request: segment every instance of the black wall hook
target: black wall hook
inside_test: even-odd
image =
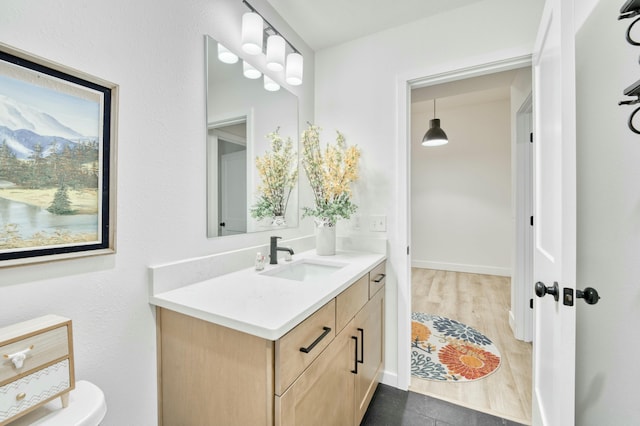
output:
[[[636,16],[640,15],[640,0],[627,0],[623,5],[620,10],[620,15],[618,18],[619,20],[624,19],[632,18]],[[640,42],[633,39],[631,35],[631,32],[636,23],[640,20],[640,18],[637,18],[630,24],[627,30],[626,35],[626,40],[632,45],[636,46],[640,46]]]
[[[638,80],[623,91],[623,95],[631,97],[636,97],[636,99],[626,100],[620,101],[617,105],[632,105],[640,103],[640,80]],[[633,120],[636,114],[640,111],[640,107],[637,107],[631,114],[628,121],[628,126],[631,131],[637,134],[640,134],[640,130],[637,129],[633,124]],[[637,19],[640,20],[640,18]]]

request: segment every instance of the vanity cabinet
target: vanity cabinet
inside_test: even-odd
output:
[[[378,291],[384,288],[384,283],[376,285],[370,299],[370,284],[374,277],[369,272],[336,297],[336,318],[337,336],[329,346],[293,384],[284,394],[275,398],[275,426],[292,426],[359,425],[368,407],[379,380],[383,364],[384,291]]]
[[[384,343],[384,280],[372,284],[380,275],[377,270],[384,270],[384,262],[365,274],[353,284],[276,341],[268,340],[163,308],[157,307],[159,388],[159,423],[167,426],[212,424],[229,425],[358,425],[370,402],[382,371]]]

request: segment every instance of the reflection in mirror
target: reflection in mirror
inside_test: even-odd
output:
[[[246,137],[246,117],[241,117],[225,123],[212,124],[209,128],[208,135],[208,150],[215,167],[211,167],[211,171],[217,170],[216,176],[210,176],[209,182],[217,188],[218,197],[213,201],[218,205],[210,206],[212,213],[212,224],[218,224],[216,235],[221,236],[246,233],[247,229],[247,218],[245,213],[247,209],[246,169],[247,165]]]
[[[261,79],[250,79],[243,76],[243,61],[242,56],[235,64],[223,63],[218,58],[218,43],[206,35],[207,94],[207,236],[213,237],[275,229],[274,221],[270,219],[256,220],[251,215],[251,206],[255,205],[259,197],[257,189],[261,179],[256,167],[256,159],[270,150],[270,142],[266,135],[279,129],[279,134],[285,139],[289,137],[294,140],[294,147],[298,147],[298,98],[283,87],[275,92],[265,90]],[[296,227],[298,223],[298,192],[296,187],[291,194],[285,217],[285,227]]]

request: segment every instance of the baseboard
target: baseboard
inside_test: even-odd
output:
[[[398,386],[398,377],[396,373],[393,373],[386,370],[384,370],[381,377],[380,382],[383,384],[397,388]],[[403,389],[406,390],[408,389]]]
[[[412,260],[412,267],[450,271],[457,272],[461,272],[481,274],[502,276],[511,277],[511,268],[507,267],[502,267],[479,265],[461,264],[442,262],[437,262],[417,260]]]

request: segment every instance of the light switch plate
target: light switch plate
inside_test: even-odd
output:
[[[370,231],[375,232],[385,232],[386,230],[386,216],[384,215],[372,215],[370,219]]]

